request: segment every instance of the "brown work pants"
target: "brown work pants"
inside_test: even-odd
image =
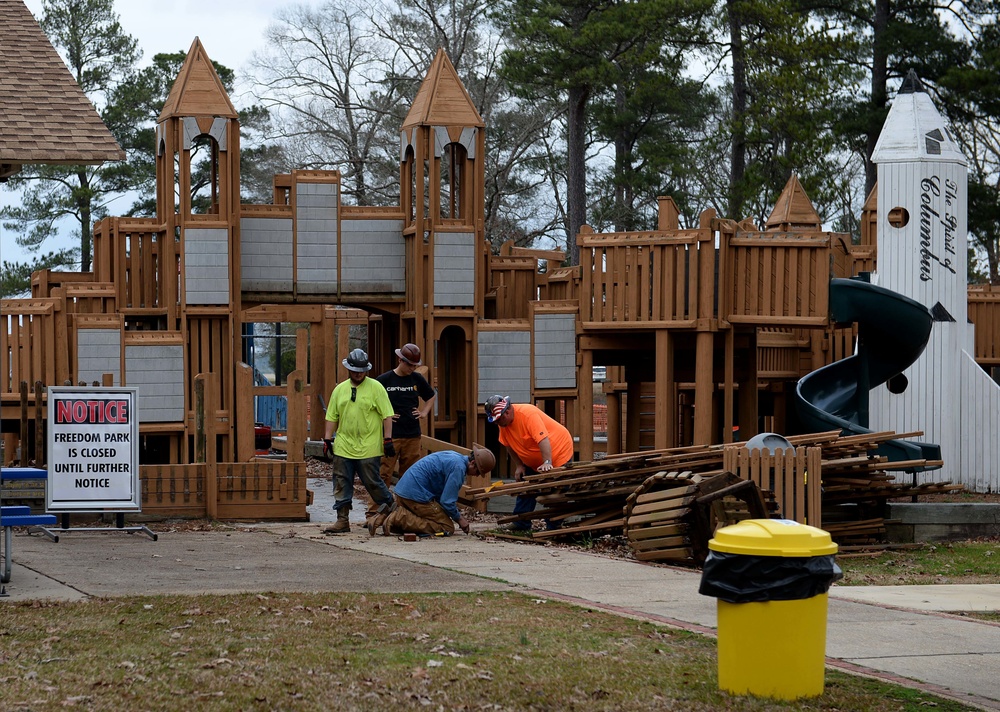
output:
[[[421,437],[416,438],[394,438],[393,443],[396,453],[394,457],[383,456],[381,460],[380,475],[387,488],[393,485],[393,473],[398,461],[400,476],[421,457]]]
[[[410,532],[418,534],[432,535],[440,533],[453,534],[455,530],[455,523],[437,501],[421,503],[396,495],[396,508],[385,522],[391,533],[400,534]]]

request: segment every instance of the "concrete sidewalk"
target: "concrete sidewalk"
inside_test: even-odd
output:
[[[698,594],[700,572],[607,558],[580,551],[462,535],[427,538],[410,543],[395,537],[370,537],[360,526],[347,535],[323,536],[324,522],[301,524],[255,524],[223,530],[162,532],[156,543],[141,533],[68,533],[57,544],[39,534],[15,536],[13,575],[1,604],[40,599],[77,600],[91,596],[298,591],[367,591],[398,592],[519,590],[539,598],[556,599],[708,634],[715,634],[716,600]],[[831,588],[826,652],[830,666],[913,686],[985,709],[1000,710],[1000,626],[931,611],[1000,609],[1000,586],[946,586]]]

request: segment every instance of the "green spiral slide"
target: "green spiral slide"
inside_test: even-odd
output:
[[[869,428],[869,391],[888,381],[891,392],[905,387],[904,370],[917,360],[927,344],[933,321],[930,310],[914,300],[861,279],[831,279],[830,288],[830,318],[837,323],[857,323],[859,336],[855,354],[810,373],[798,381],[796,389],[796,402],[800,426],[808,433],[839,429],[845,434],[860,434],[872,432]],[[940,445],[900,440],[892,440],[879,445],[878,453],[893,462],[941,459]],[[937,465],[905,468],[912,471],[937,469]]]

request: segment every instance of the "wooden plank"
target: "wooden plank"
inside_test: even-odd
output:
[[[578,526],[568,527],[545,531],[533,532],[531,538],[538,539],[542,539],[584,533],[621,528],[623,523],[623,519],[616,519],[594,524],[582,524]]]
[[[673,549],[681,547],[688,548],[691,544],[691,540],[686,536],[674,536],[672,537],[667,537],[646,539],[641,541],[633,541],[630,545],[635,553],[657,550]]]
[[[638,505],[631,508],[629,517],[630,519],[638,515],[653,513],[666,513],[690,505],[695,499],[695,495],[690,493],[682,493],[680,496],[669,499]]]
[[[629,526],[629,522],[626,520],[626,529],[625,534],[630,541],[637,541],[650,538],[655,538],[679,535],[687,533],[690,529],[690,525],[682,522],[664,525],[635,528]]]
[[[680,548],[669,550],[635,552],[635,560],[644,561],[693,561],[693,550],[689,547],[678,547]]]
[[[689,506],[682,508],[672,509],[657,512],[630,516],[628,518],[629,527],[636,526],[643,524],[679,519],[689,514],[691,510]]]
[[[650,492],[645,492],[636,496],[635,503],[639,505],[654,502],[658,502],[682,497],[686,495],[693,494],[697,491],[696,487],[684,481],[680,481],[677,486]]]

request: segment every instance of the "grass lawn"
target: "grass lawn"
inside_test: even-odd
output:
[[[905,585],[961,583],[1000,583],[1000,541],[994,539],[951,542],[928,543],[918,548],[881,551],[863,555],[838,556],[837,560],[844,572],[843,585]]]
[[[851,710],[965,710],[971,708],[905,688],[830,671],[821,697],[793,702],[775,702],[718,691],[715,639],[517,593],[392,595],[324,594],[138,597],[88,600],[83,602],[0,605],[0,707],[6,711],[49,710],[574,710]]]

